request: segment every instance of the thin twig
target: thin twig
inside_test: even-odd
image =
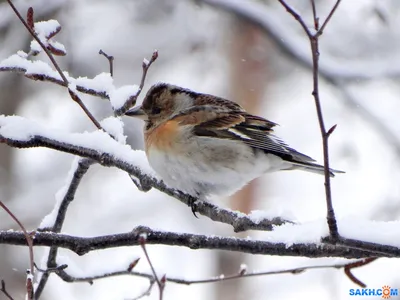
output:
[[[0,201],[0,205],[7,213],[18,225],[22,231],[26,240],[28,247],[29,252],[30,268],[30,274],[34,275],[34,262],[33,243],[32,238],[30,234],[28,233],[23,225],[19,220],[1,200]],[[27,283],[27,287],[26,285],[27,291],[28,299],[33,299],[33,293],[29,291],[32,283],[31,281],[30,284],[28,279]],[[28,278],[29,280],[29,275]]]
[[[363,288],[364,288],[368,285],[365,284],[357,278],[355,276],[351,271],[352,269],[361,267],[371,263],[377,259],[376,257],[372,257],[372,258],[363,259],[363,260],[348,264],[349,265],[345,266],[344,271],[348,278],[356,284],[362,287]]]
[[[102,55],[108,60],[109,64],[109,71],[112,78],[113,76],[113,68],[114,56],[109,55],[105,53],[101,48],[99,51],[100,56],[101,55]]]
[[[14,298],[10,295],[6,289],[5,282],[4,280],[1,280],[1,286],[0,291],[10,300],[14,300]]]
[[[329,14],[321,27],[315,35],[317,37],[321,36],[322,35],[325,28],[328,23],[335,12],[341,1],[342,0],[337,0],[335,4],[331,10]],[[315,1],[313,0],[312,0],[313,2]]]
[[[180,278],[170,277],[166,277],[164,281],[172,283],[188,285],[212,283],[244,278],[284,274],[292,274],[294,275],[301,274],[309,270],[322,269],[344,269],[345,273],[351,281],[362,287],[366,286],[349,271],[353,269],[364,266],[376,260],[378,258],[366,258],[368,259],[363,259],[352,262],[322,265],[315,265],[292,268],[280,270],[267,271],[247,272],[244,268],[235,273],[230,275],[221,275],[209,278],[188,280]],[[138,299],[144,295],[148,295],[153,285],[156,281],[153,273],[151,274],[127,270],[108,272],[94,276],[80,277],[71,276],[65,271],[65,267],[60,266],[59,268],[46,270],[40,270],[44,272],[54,272],[63,280],[68,283],[77,282],[87,282],[91,284],[96,280],[119,276],[132,276],[150,279],[150,286],[148,290],[139,297],[134,299]]]
[[[319,29],[319,18],[317,17],[315,1],[313,0],[311,0],[312,10],[314,22],[314,28],[317,32]]]
[[[7,0],[7,1],[13,10],[16,15],[31,35],[38,43],[46,54],[61,77],[65,85],[68,89],[68,91],[71,97],[83,110],[92,122],[98,129],[103,130],[100,124],[86,107],[82,101],[79,97],[74,91],[70,89],[68,80],[58,64],[55,59],[53,55],[42,42],[34,31],[27,23],[16,8],[11,0]]]
[[[292,8],[283,0],[278,0],[284,7],[287,11],[290,14],[299,22],[302,27],[309,38],[310,38],[313,36],[304,21],[298,13]]]
[[[157,275],[155,271],[155,269],[149,256],[146,248],[147,234],[145,233],[140,233],[139,238],[139,243],[143,251],[153,274],[155,282],[156,282],[159,289],[159,300],[161,300],[163,299],[163,295],[165,284],[165,276],[164,274],[163,279],[160,280]],[[146,230],[144,231],[147,231],[147,227]]]
[[[151,66],[156,60],[158,57],[158,51],[156,50],[155,49],[150,60],[149,61],[145,60],[142,63],[142,75],[141,80],[138,91],[134,96],[128,99],[127,100],[122,107],[121,107],[114,112],[118,116],[124,115],[136,102],[143,89],[148,71]]]
[[[314,98],[323,145],[324,168],[325,178],[325,188],[327,211],[327,221],[331,238],[333,240],[338,239],[339,235],[335,214],[332,202],[332,197],[330,179],[329,156],[329,147],[328,140],[330,135],[326,130],[323,116],[321,103],[319,93],[319,54],[319,38],[322,34],[324,29],[333,15],[341,0],[338,0],[321,27],[315,34],[311,34],[304,21],[301,16],[294,11],[290,6],[286,4],[284,0],[278,0],[285,8],[299,23],[303,28],[309,39],[311,47],[313,66],[313,89],[312,94]],[[318,24],[317,14],[313,12],[314,24]],[[314,0],[312,1],[313,10],[315,6]]]

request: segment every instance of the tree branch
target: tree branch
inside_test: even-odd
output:
[[[4,280],[1,280],[1,286],[0,291],[8,298],[6,299],[13,300],[15,299],[10,295],[6,289],[5,282]]]
[[[318,120],[322,139],[323,147],[325,182],[325,188],[327,211],[327,221],[331,240],[338,239],[339,235],[337,223],[333,206],[332,199],[330,179],[329,156],[329,145],[328,140],[330,135],[333,131],[334,127],[332,127],[332,131],[330,132],[326,130],[319,93],[319,58],[320,54],[319,49],[319,37],[322,35],[323,31],[336,10],[341,0],[338,0],[330,12],[320,29],[314,34],[311,33],[300,15],[295,12],[290,6],[286,4],[284,0],[278,0],[285,8],[299,23],[303,28],[309,39],[312,57],[313,83],[313,89],[312,94],[314,97],[315,106],[317,111]],[[314,20],[314,24],[318,24],[318,20],[315,13],[313,13]],[[314,0],[311,0],[313,4],[312,6],[314,11],[315,5]]]
[[[166,276],[164,281],[172,283],[187,285],[202,284],[226,281],[231,280],[252,277],[257,277],[273,275],[287,274],[291,274],[295,275],[302,274],[307,271],[319,269],[343,269],[347,277],[356,284],[365,288],[365,284],[355,277],[351,272],[352,269],[364,266],[376,260],[376,258],[368,258],[350,262],[321,265],[313,265],[279,270],[263,271],[247,272],[246,268],[241,266],[239,271],[231,275],[227,275],[223,274],[209,278],[201,279],[182,279],[184,278]],[[150,282],[149,287],[144,293],[135,299],[139,299],[139,298],[149,294],[152,287],[155,282],[154,278],[154,274],[150,274],[141,272],[133,271],[128,268],[120,271],[106,272],[102,274],[81,277],[70,275],[65,270],[69,267],[66,265],[62,265],[57,268],[46,270],[39,270],[42,272],[53,272],[59,276],[64,281],[69,283],[78,282],[86,282],[90,284],[93,284],[95,280],[103,279],[118,276],[131,276],[149,279]]]
[[[25,237],[28,247],[29,253],[30,269],[27,270],[27,279],[26,283],[27,293],[27,298],[29,299],[33,299],[33,284],[32,280],[34,273],[34,261],[33,244],[32,237],[29,235],[24,226],[20,221],[11,211],[2,201],[0,201],[0,205],[7,213],[18,225],[22,231]],[[9,295],[6,293],[5,284],[2,280],[2,286],[1,291],[7,296]],[[32,273],[32,276],[28,276],[31,275]]]
[[[400,248],[394,246],[358,241],[356,245],[358,249],[353,249],[339,245],[335,245],[316,243],[293,243],[290,246],[284,242],[270,242],[237,238],[217,236],[211,236],[183,233],[168,232],[153,230],[146,227],[139,226],[131,232],[94,237],[82,237],[46,232],[36,232],[34,242],[34,246],[53,246],[68,249],[79,255],[83,255],[92,251],[127,246],[136,246],[140,245],[139,238],[143,232],[147,232],[147,244],[174,246],[180,246],[192,249],[213,249],[265,255],[290,256],[315,258],[324,257],[361,258],[380,257],[400,257]],[[0,244],[19,245],[26,245],[26,241],[23,233],[19,232],[0,231]]]

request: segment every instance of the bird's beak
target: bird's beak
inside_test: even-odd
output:
[[[143,110],[140,106],[137,106],[127,111],[125,115],[141,119],[146,121],[148,118],[144,111]]]

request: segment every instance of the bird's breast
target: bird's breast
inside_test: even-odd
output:
[[[151,149],[155,149],[159,151],[165,151],[169,152],[175,148],[176,142],[180,140],[181,131],[177,122],[175,121],[169,121],[160,125],[145,132],[145,141],[146,153],[148,153]]]

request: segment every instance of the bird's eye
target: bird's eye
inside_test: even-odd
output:
[[[159,114],[161,111],[162,110],[158,107],[153,107],[152,110],[152,114]]]

